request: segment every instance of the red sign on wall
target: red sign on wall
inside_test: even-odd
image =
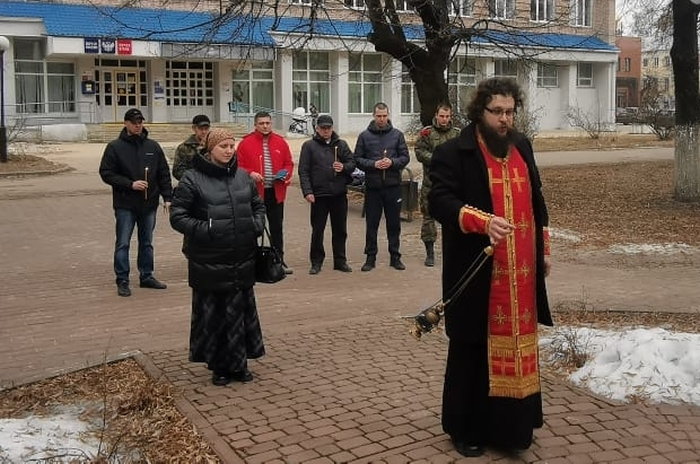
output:
[[[131,55],[132,53],[132,40],[128,39],[118,39],[117,42],[117,53],[120,55]]]

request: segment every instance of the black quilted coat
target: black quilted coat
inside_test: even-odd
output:
[[[188,259],[189,285],[197,290],[210,291],[228,291],[253,287],[255,281],[255,263],[258,237],[263,233],[265,208],[254,183],[246,171],[238,168],[235,156],[227,167],[218,166],[202,155],[193,157],[193,169],[186,171],[175,190],[170,215],[170,221],[173,228],[185,235],[183,251]]]

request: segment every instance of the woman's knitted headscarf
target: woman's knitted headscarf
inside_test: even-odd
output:
[[[223,140],[231,139],[235,141],[235,137],[233,133],[229,130],[220,128],[216,128],[211,130],[208,134],[206,140],[206,151],[209,152]]]

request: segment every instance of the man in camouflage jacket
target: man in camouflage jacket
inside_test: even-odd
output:
[[[194,116],[192,123],[193,134],[188,137],[184,142],[177,146],[175,153],[172,170],[173,177],[180,180],[186,170],[192,168],[192,160],[199,152],[201,148],[205,143],[205,139],[210,129],[210,119],[204,114]]]
[[[434,250],[434,244],[437,238],[437,228],[434,220],[429,213],[427,200],[431,185],[429,173],[433,152],[438,146],[450,139],[459,136],[460,130],[452,125],[452,107],[448,102],[438,105],[432,125],[424,127],[420,132],[415,145],[415,152],[417,160],[422,163],[423,167],[422,185],[420,195],[420,207],[423,219],[421,230],[421,238],[425,245],[426,253],[425,266],[431,267],[435,265]]]

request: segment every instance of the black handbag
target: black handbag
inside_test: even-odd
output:
[[[266,225],[265,227],[261,242],[258,248],[256,260],[256,272],[255,277],[257,282],[266,283],[275,283],[284,279],[286,275],[282,258],[278,250],[272,245],[270,235]],[[265,236],[267,236],[270,245],[265,245]]]

